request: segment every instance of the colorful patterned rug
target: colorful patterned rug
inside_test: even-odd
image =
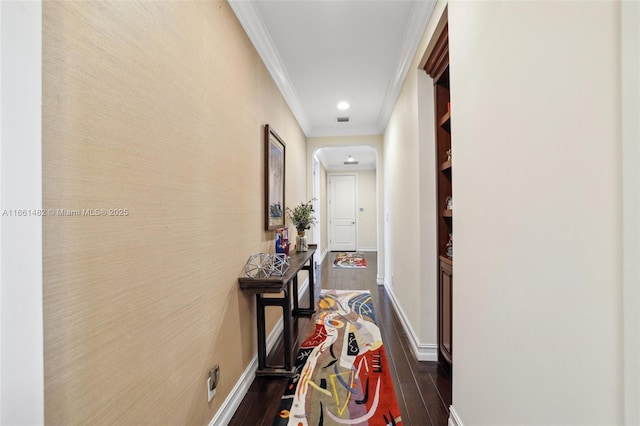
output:
[[[376,324],[370,291],[346,290],[322,290],[315,315],[315,330],[302,344],[296,360],[296,375],[290,379],[273,422],[272,426],[387,425],[401,425],[402,421],[379,329]]]
[[[334,268],[366,268],[367,264],[361,253],[351,253],[341,252],[336,254],[337,255],[333,265]]]

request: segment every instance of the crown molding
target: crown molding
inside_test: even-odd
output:
[[[435,7],[436,1],[431,0],[429,1],[415,1],[412,6],[406,31],[399,52],[397,63],[399,64],[393,76],[388,85],[378,119],[379,128],[385,129],[391,114],[394,108],[420,42],[428,24],[431,16]]]
[[[310,129],[310,124],[289,77],[269,33],[266,28],[254,1],[240,0],[227,0],[243,28],[276,84],[303,131],[307,136]]]

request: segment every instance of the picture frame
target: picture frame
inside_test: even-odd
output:
[[[265,230],[276,230],[285,226],[285,172],[286,146],[284,142],[270,125],[266,124],[264,129],[265,151]]]

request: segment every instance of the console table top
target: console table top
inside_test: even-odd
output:
[[[317,244],[310,244],[307,252],[291,252],[289,257],[290,263],[289,269],[281,276],[273,276],[266,278],[255,278],[244,276],[238,278],[239,285],[241,290],[256,293],[279,293],[283,291],[288,282],[292,280],[311,258],[317,249]]]

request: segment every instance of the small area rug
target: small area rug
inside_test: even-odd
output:
[[[361,253],[351,253],[341,252],[337,254],[336,258],[334,261],[333,267],[338,268],[366,268],[367,264]]]
[[[370,291],[352,290],[322,290],[315,315],[315,330],[302,344],[296,360],[296,375],[290,379],[273,422],[272,426],[387,425],[401,425],[402,421],[379,328],[376,324]]]

